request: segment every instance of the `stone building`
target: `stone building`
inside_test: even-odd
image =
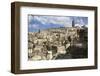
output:
[[[60,54],[66,54],[68,50],[67,50],[71,45],[75,43],[75,44],[81,41],[81,42],[87,39],[87,33],[88,29],[83,27],[75,27],[74,22],[73,20],[72,22],[72,27],[65,27],[55,28],[43,30],[39,32],[34,32],[36,33],[32,32],[29,32],[28,35],[28,48],[29,60],[49,60],[56,59],[56,57]]]

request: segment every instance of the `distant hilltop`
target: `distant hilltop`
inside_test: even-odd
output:
[[[40,29],[36,32],[42,32],[53,31],[51,32],[56,31],[64,31],[64,32],[68,30],[71,31],[75,30],[76,28],[76,30],[80,29],[78,30],[83,29],[89,29],[85,26],[80,26],[82,27],[76,26],[72,27],[64,27],[52,28],[40,30]],[[30,33],[31,33],[31,32],[30,31]]]

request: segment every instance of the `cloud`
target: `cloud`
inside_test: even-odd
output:
[[[37,24],[30,24],[29,27],[29,29],[39,29],[39,25]]]
[[[88,17],[76,17],[75,19],[75,23],[78,24],[83,25],[87,25],[88,23]]]
[[[33,20],[33,16],[31,15],[29,15],[28,18],[29,23]]]
[[[67,26],[71,26],[71,18],[70,17],[66,17],[54,16],[34,16],[34,19],[42,23],[43,24],[55,24]]]
[[[75,26],[76,26],[80,27],[84,25],[79,24],[75,24]]]
[[[34,30],[38,29],[36,30],[41,29],[41,30],[51,28],[64,27],[71,27],[72,25],[72,20],[76,21],[75,22],[75,26],[80,26],[87,25],[88,21],[87,22],[88,18],[86,17],[82,17],[68,16],[45,16],[37,15],[35,16],[29,15],[29,27],[28,25],[29,29]]]
[[[38,29],[39,27],[40,26],[36,24],[32,24],[32,28]]]
[[[81,19],[76,19],[76,22],[80,24],[84,24],[84,21]]]
[[[48,20],[45,16],[34,16],[34,20],[35,20],[43,24],[45,24],[49,21]]]

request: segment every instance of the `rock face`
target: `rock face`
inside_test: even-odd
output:
[[[63,59],[67,59],[71,58],[69,59],[78,58],[86,58],[87,56],[87,42],[88,44],[87,39],[88,39],[87,37],[87,33],[88,29],[87,28],[71,27],[62,27],[60,28],[54,28],[38,31],[40,32],[29,32],[28,35],[28,59],[31,60],[48,60]],[[83,49],[85,50],[82,50]],[[81,51],[78,51],[79,50]]]

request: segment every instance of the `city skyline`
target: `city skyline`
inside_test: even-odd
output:
[[[86,27],[88,24],[88,17],[84,17],[74,16],[51,16],[37,15],[28,15],[28,32],[37,32],[38,30],[42,30],[52,28],[67,27],[72,27],[72,21],[74,21],[75,25],[75,26],[79,26],[80,27],[85,25]]]

